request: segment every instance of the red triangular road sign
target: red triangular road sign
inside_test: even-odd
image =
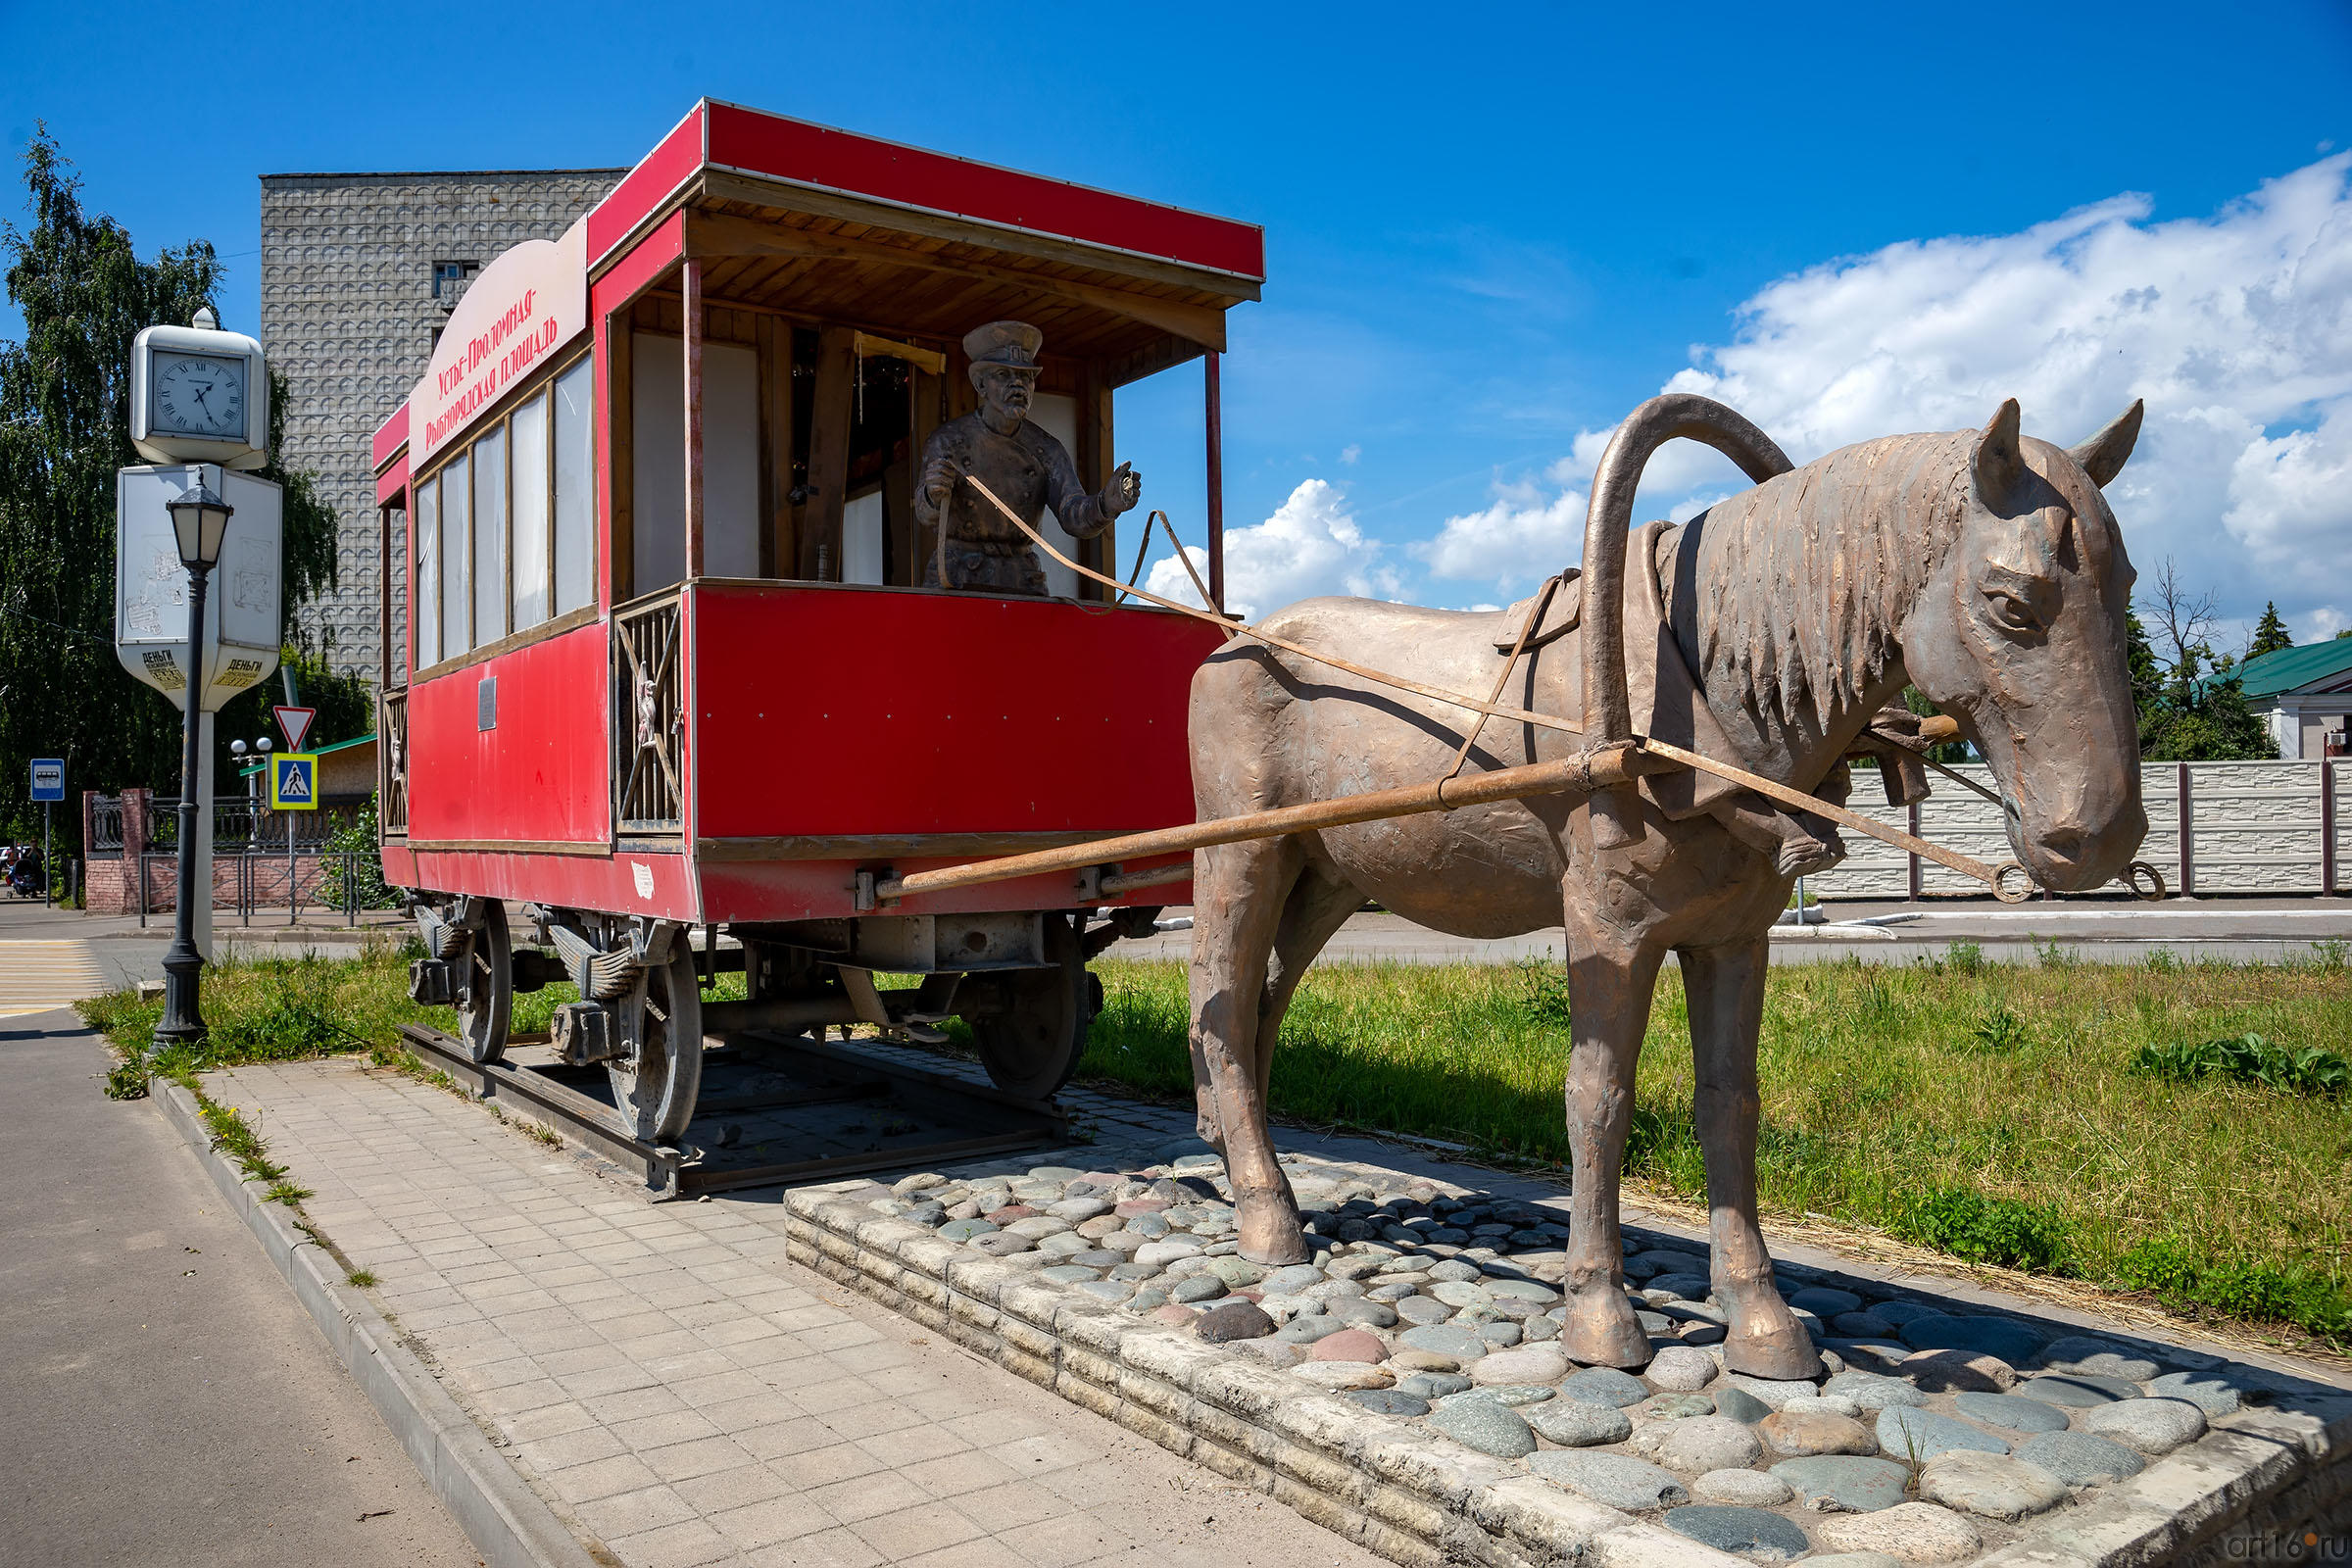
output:
[[[317,709],[309,707],[275,706],[272,712],[286,739],[287,750],[301,753],[308,731],[316,716]]]

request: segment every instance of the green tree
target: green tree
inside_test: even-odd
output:
[[[23,834],[38,817],[26,801],[28,758],[39,754],[65,757],[70,790],[138,785],[176,790],[181,729],[176,710],[119,666],[112,645],[116,469],[142,462],[128,440],[131,346],[138,331],[149,324],[188,322],[200,306],[216,309],[221,270],[211,243],[198,239],[142,262],[122,223],[84,209],[80,180],[44,125],[28,142],[24,157],[29,225],[0,225],[8,294],[24,320],[23,341],[0,343],[0,834]],[[284,486],[285,606],[289,625],[297,607],[334,581],[336,522],[308,477],[272,466],[261,473]],[[283,383],[272,372],[271,450],[283,431]],[[69,853],[78,840],[78,811],[68,811],[59,822]]]
[[[2277,611],[2275,602],[2270,602],[2256,628],[2247,656],[2250,659],[2293,647],[2292,639]]]
[[[2127,615],[2128,654],[2137,707],[2140,751],[2143,760],[2276,760],[2278,751],[2265,720],[2248,708],[2233,659],[2214,651],[2209,639],[2216,623],[2216,596],[2195,593],[2181,582],[2175,562],[2168,558],[2158,574],[2147,608],[2162,642],[2150,638],[2137,612]]]

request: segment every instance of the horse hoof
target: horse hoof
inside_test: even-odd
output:
[[[1646,1366],[1653,1353],[1649,1339],[1623,1297],[1611,1291],[1606,1298],[1572,1304],[1559,1340],[1567,1357],[1580,1364],[1635,1370]]]
[[[1769,1282],[1754,1287],[1718,1287],[1715,1299],[1727,1310],[1728,1320],[1724,1354],[1727,1371],[1778,1381],[1804,1381],[1822,1378],[1825,1368],[1803,1323],[1798,1320]]]
[[[1278,1267],[1306,1262],[1309,1254],[1297,1214],[1285,1205],[1281,1210],[1269,1213],[1245,1211],[1239,1216],[1238,1237],[1240,1253],[1247,1261],[1263,1266]]]
[[[1731,1372],[1773,1381],[1813,1381],[1825,1376],[1825,1366],[1802,1325],[1791,1321],[1785,1330],[1745,1336],[1735,1334],[1727,1339],[1724,1348],[1726,1369]]]

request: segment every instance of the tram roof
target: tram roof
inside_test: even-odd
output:
[[[1102,360],[1118,385],[1225,345],[1223,312],[1258,296],[1264,274],[1262,227],[705,98],[586,216],[590,277],[613,268],[639,240],[682,212],[682,251],[705,262],[705,299],[760,305],[952,340],[987,318],[1018,316],[1046,332],[1048,353]],[[374,458],[381,470],[407,443],[406,403],[376,431]],[[875,301],[887,301],[887,323],[877,318]]]

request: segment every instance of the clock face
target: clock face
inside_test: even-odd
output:
[[[167,351],[157,352],[153,364],[150,427],[154,432],[241,441],[246,432],[245,386],[247,368],[244,360]]]

